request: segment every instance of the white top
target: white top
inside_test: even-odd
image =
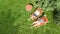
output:
[[[43,23],[45,21],[43,19],[39,19],[41,20],[36,21],[36,23]]]
[[[40,19],[39,22],[44,22],[44,20],[42,19]]]
[[[38,15],[39,15],[39,11],[36,10],[35,14]]]

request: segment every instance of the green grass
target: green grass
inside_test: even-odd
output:
[[[34,3],[30,1],[32,0],[0,0],[0,34],[60,34],[60,26],[58,26],[54,23],[53,16],[51,11],[45,11],[46,14],[48,19],[49,19],[49,23],[44,26],[43,26],[38,29],[32,28],[34,29],[30,29],[31,25],[33,21],[31,20],[32,21],[27,21],[29,18],[31,14],[34,10],[34,8],[31,12],[27,12],[25,9],[26,4],[30,2],[32,3]]]

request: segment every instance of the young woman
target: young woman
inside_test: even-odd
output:
[[[41,16],[43,12],[43,10],[39,8],[38,7],[32,15],[31,14],[31,19],[34,20]]]
[[[32,23],[33,26],[30,28],[42,26],[43,25],[47,23],[48,23],[48,19],[47,18],[45,14],[42,18],[37,18],[39,19]]]

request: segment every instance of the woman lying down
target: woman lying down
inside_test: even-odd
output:
[[[35,27],[39,27],[46,24],[47,22],[48,24],[48,20],[45,14],[42,18],[38,18],[38,20],[37,20],[32,23],[32,27],[31,28]]]

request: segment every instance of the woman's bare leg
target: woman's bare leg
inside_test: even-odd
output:
[[[32,26],[32,27],[29,28],[33,28],[37,26],[35,25]]]
[[[37,24],[36,22],[33,22],[32,25]]]

